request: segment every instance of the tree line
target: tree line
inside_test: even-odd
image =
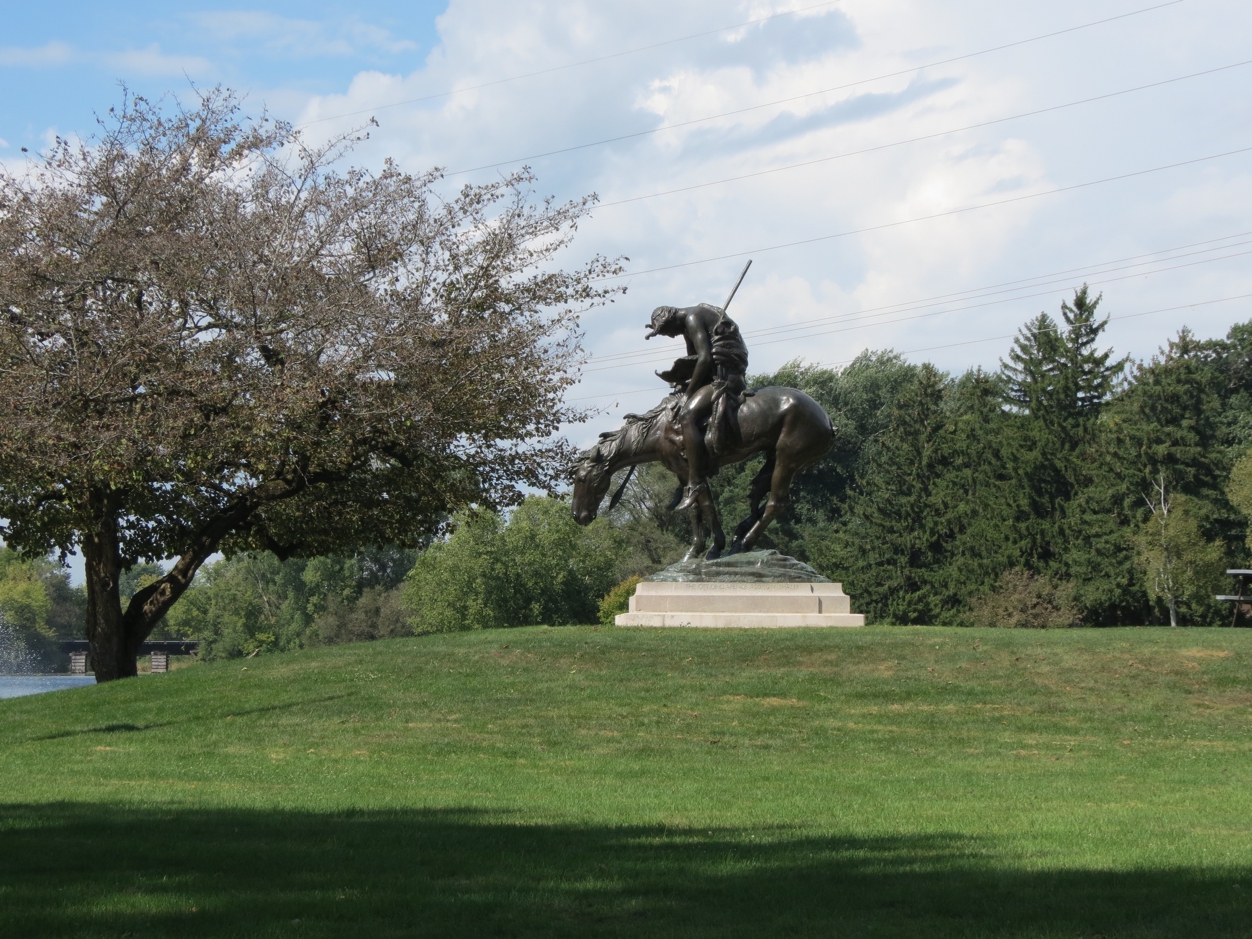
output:
[[[1098,342],[1107,322],[1096,314],[1100,301],[1084,288],[1062,306],[1059,321],[1043,313],[1021,328],[1007,359],[995,373],[975,368],[955,377],[888,353],[866,353],[841,372],[791,365],[768,380],[803,388],[826,406],[839,426],[833,455],[799,479],[795,513],[778,537],[779,547],[843,581],[856,603],[878,622],[962,624],[1028,614],[1036,606],[1038,624],[1134,625],[1152,623],[1214,625],[1230,614],[1213,599],[1228,581],[1223,570],[1247,563],[1249,514],[1252,510],[1252,398],[1252,324],[1237,324],[1222,340],[1200,341],[1185,329],[1146,362],[1115,360]]]
[[[772,532],[769,545],[844,583],[857,608],[876,623],[1009,626],[1216,625],[1229,622],[1230,610],[1213,599],[1227,584],[1225,569],[1247,564],[1252,510],[1252,322],[1233,326],[1224,339],[1201,341],[1185,329],[1148,361],[1130,362],[1101,347],[1100,299],[1083,288],[1053,317],[1043,313],[1022,326],[1002,367],[953,375],[889,352],[864,352],[842,370],[794,363],[752,382],[800,387],[829,410],[838,432],[831,454],[796,478],[793,507]],[[667,511],[674,480],[656,465],[635,474],[618,506],[585,530],[575,525],[561,496],[531,496],[510,512],[481,509],[452,516],[446,535],[414,548],[376,547],[345,554],[283,559],[266,551],[241,551],[206,567],[153,635],[202,639],[209,658],[455,629],[595,622],[614,586],[674,562],[688,542],[687,517]],[[85,599],[58,563],[0,550],[0,613],[36,644],[81,633]],[[714,485],[724,516],[739,517],[759,458],[721,472]],[[160,566],[132,565],[120,586],[123,600],[164,575]]]

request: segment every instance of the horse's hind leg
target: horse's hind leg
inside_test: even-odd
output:
[[[705,486],[700,490],[698,508],[704,516],[713,538],[713,544],[706,556],[706,560],[713,560],[719,558],[726,544],[726,539],[721,524],[716,504],[713,499],[709,487]]]
[[[790,488],[793,477],[799,468],[786,460],[778,460],[770,479],[770,493],[764,509],[743,540],[743,551],[751,550],[777,515],[790,505]]]
[[[776,451],[769,451],[765,461],[753,480],[748,497],[750,514],[737,525],[728,555],[738,554],[745,550],[744,542],[746,536],[762,515],[761,501],[770,488],[770,481],[775,468]]]

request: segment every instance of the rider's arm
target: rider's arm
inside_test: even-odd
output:
[[[689,348],[696,357],[695,366],[687,387],[687,395],[691,396],[711,379],[714,364],[711,341],[707,329],[697,316],[689,314],[686,318],[686,336]]]

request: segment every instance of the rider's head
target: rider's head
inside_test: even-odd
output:
[[[656,335],[674,336],[681,332],[682,328],[679,318],[679,309],[672,306],[658,306],[652,314],[650,323],[645,326],[651,332],[644,338],[649,339]]]

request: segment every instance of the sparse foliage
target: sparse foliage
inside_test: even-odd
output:
[[[1246,517],[1247,525],[1244,545],[1252,553],[1252,451],[1249,451],[1237,460],[1232,467],[1231,474],[1225,490],[1227,497],[1233,506]]]
[[[969,620],[974,626],[990,628],[1067,628],[1081,625],[1081,616],[1074,603],[1072,584],[1054,584],[1047,578],[1016,567],[1003,573],[994,591],[972,602]]]
[[[1136,540],[1137,555],[1145,571],[1148,594],[1155,601],[1163,602],[1168,609],[1170,626],[1180,626],[1183,613],[1207,603],[1220,587],[1223,570],[1223,547],[1204,538],[1187,497],[1172,493],[1162,473],[1154,486],[1154,492],[1146,497],[1152,516],[1144,522]]]

